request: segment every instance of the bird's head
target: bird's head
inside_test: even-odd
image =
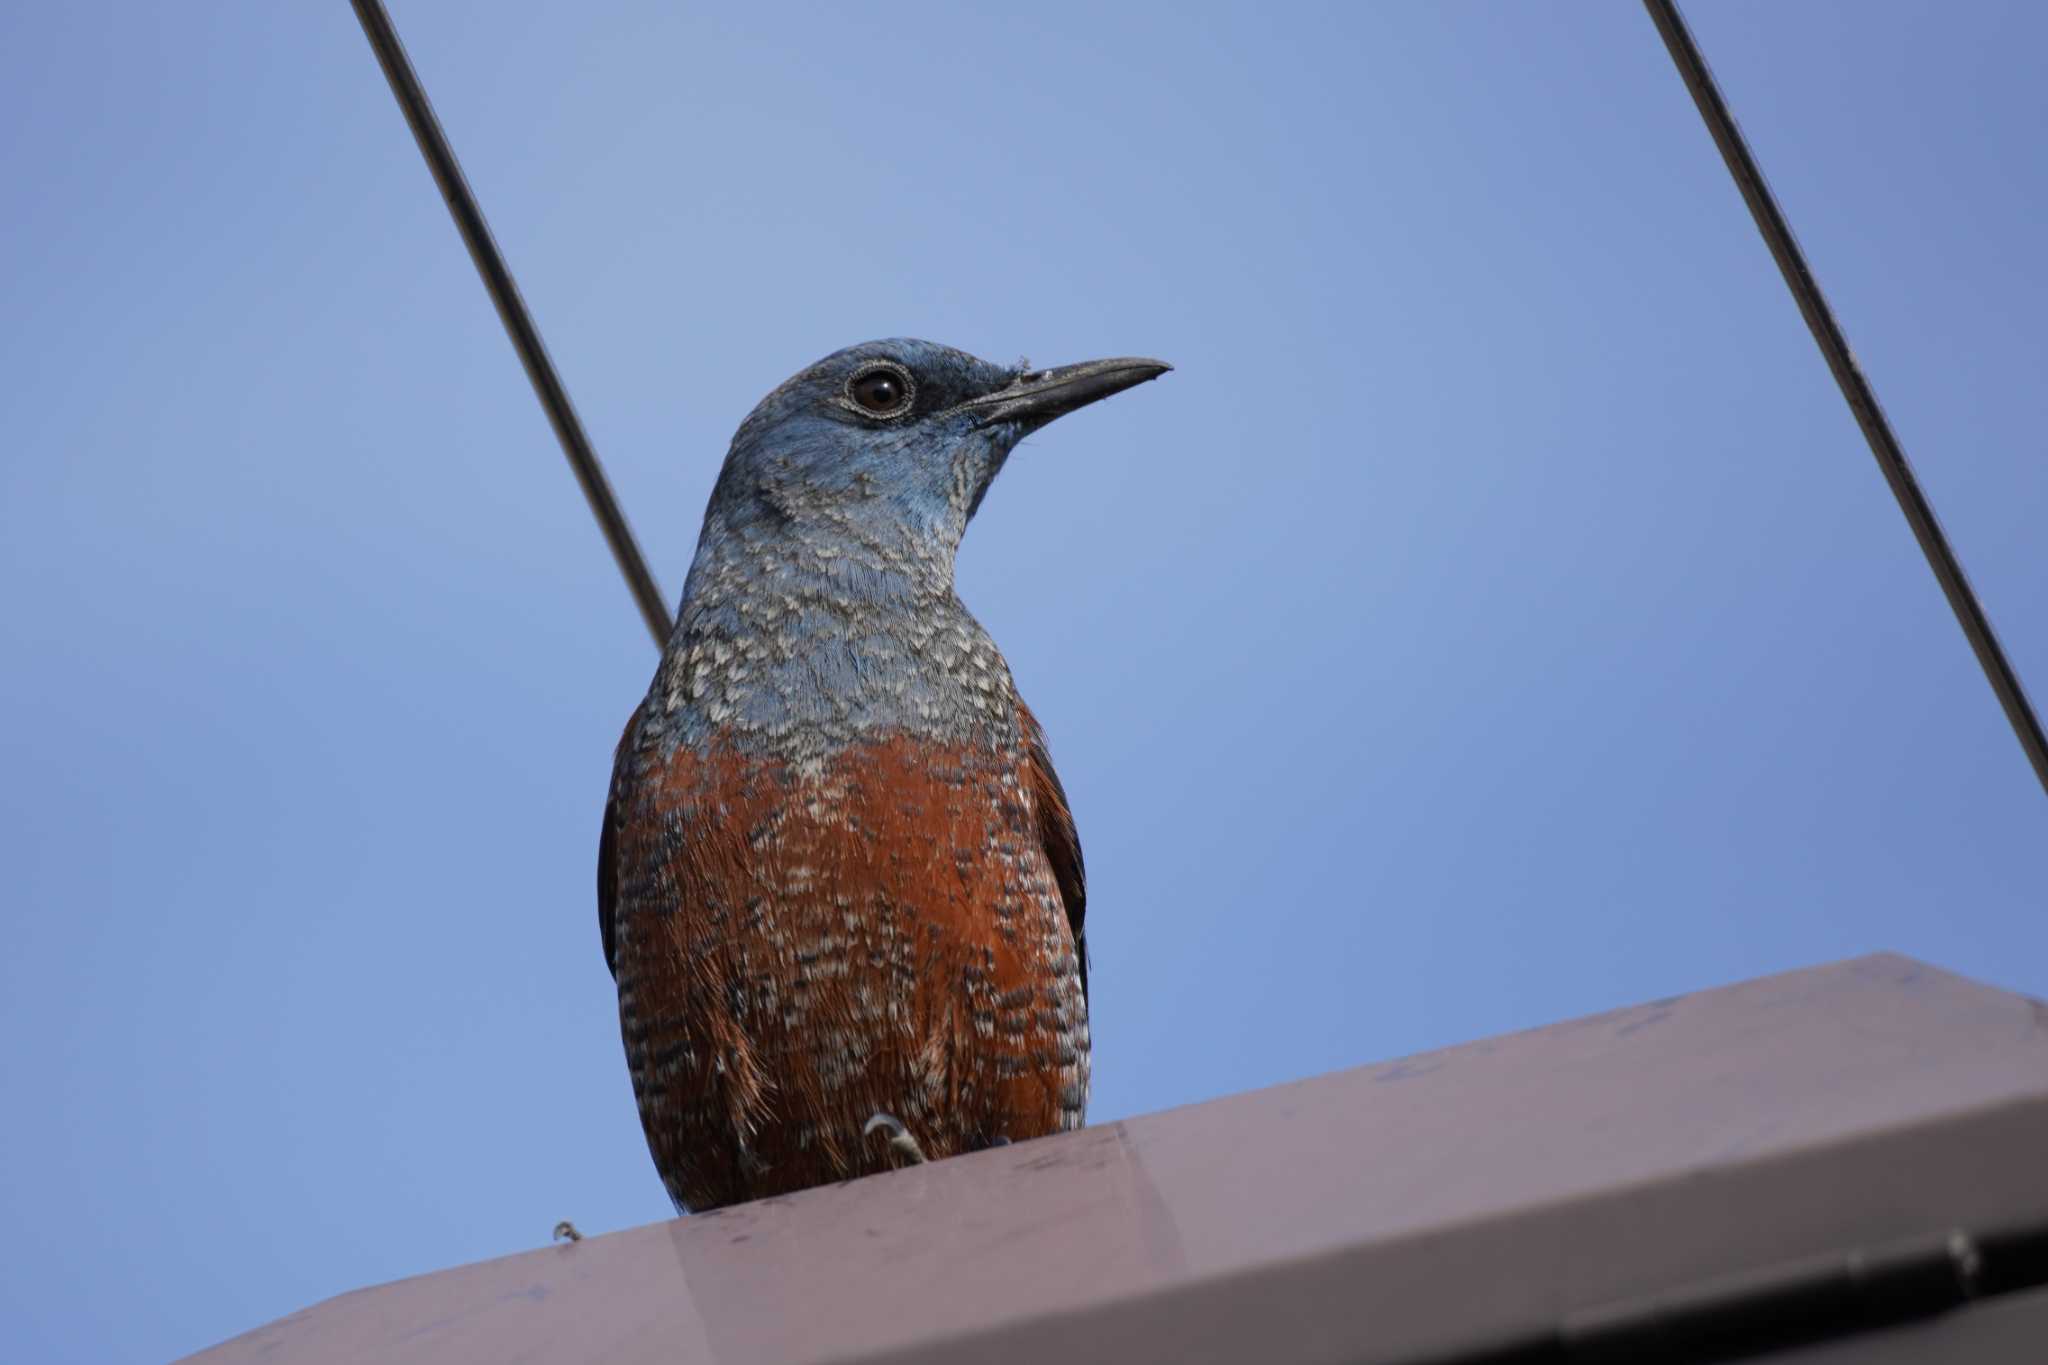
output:
[[[1150,359],[1122,358],[1044,369],[993,364],[947,346],[897,338],[848,347],[810,366],[768,394],[738,429],[714,492],[707,520],[729,531],[788,529],[809,539],[844,532],[878,544],[896,543],[951,553],[1010,452],[1023,437],[1068,412],[1153,378],[1171,367]]]

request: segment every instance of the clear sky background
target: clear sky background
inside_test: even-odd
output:
[[[1014,458],[967,538],[959,579],[1050,733],[1091,869],[1098,1121],[1885,947],[2015,989],[2048,995],[2048,808],[1654,33],[1636,4],[1262,7],[509,5],[415,0],[395,15],[668,594],[676,594],[729,433],[766,389],[843,343],[909,333],[1006,360],[1157,354],[1175,374],[1048,429]],[[563,1216],[595,1234],[668,1214],[635,1119],[592,907],[597,822],[616,736],[655,656],[346,4],[13,5],[0,12],[0,610],[0,896],[0,1329],[12,1360],[146,1362],[184,1353],[345,1289],[538,1245]],[[2028,3],[1751,3],[1692,4],[1694,25],[2021,671],[2048,695],[2048,317],[2046,8]]]

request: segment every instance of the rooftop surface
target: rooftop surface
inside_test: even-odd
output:
[[[2048,1228],[2048,1007],[1897,956],[1878,955],[1671,999],[821,1189],[483,1262],[339,1296],[190,1358],[209,1365],[335,1361],[873,1362],[1090,1360],[1337,1362],[1593,1359],[1613,1332],[1763,1275],[1865,1274],[1900,1247],[1941,1282],[1960,1233],[1983,1245]],[[1853,1346],[1857,1360],[1983,1359],[2048,1330],[2048,1292],[2035,1287],[1888,1333]],[[1770,1358],[1827,1365],[1838,1345]]]

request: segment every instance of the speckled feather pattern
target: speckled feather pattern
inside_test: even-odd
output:
[[[887,1152],[861,1139],[864,1120],[883,1109],[903,1120],[933,1158],[1080,1125],[1088,1093],[1089,1043],[1077,952],[1038,828],[1038,784],[1025,751],[968,745],[944,749],[903,737],[850,746],[806,776],[776,761],[723,749],[704,757],[683,748],[623,792],[615,959],[627,1058],[651,1151],[677,1204],[699,1210],[884,1168]]]
[[[1090,1078],[1081,848],[1041,730],[1018,696],[1003,656],[953,592],[953,556],[964,527],[1027,424],[977,426],[957,415],[960,404],[1014,383],[1020,374],[929,343],[894,341],[839,352],[775,390],[741,428],[712,499],[674,634],[618,749],[599,860],[600,914],[634,1092],[656,1167],[678,1207],[703,1210],[887,1168],[888,1145],[861,1132],[876,1111],[893,1113],[932,1158],[1080,1126]],[[919,409],[893,422],[869,422],[842,399],[850,376],[884,360],[914,377]]]

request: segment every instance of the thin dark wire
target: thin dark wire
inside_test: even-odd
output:
[[[665,643],[672,624],[665,601],[642,555],[539,334],[381,0],[352,0],[353,7],[540,401],[658,648]]]
[[[1835,378],[2044,789],[2048,793],[2048,738],[1941,528],[1905,454],[1845,338],[1673,0],[1644,0],[1644,5],[1667,46]]]

